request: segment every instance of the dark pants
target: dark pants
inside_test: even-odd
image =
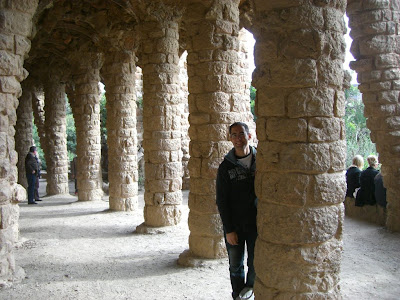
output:
[[[39,200],[40,199],[39,194],[39,177],[36,178],[35,187],[34,198],[35,200]]]
[[[28,185],[28,203],[34,203],[35,197],[35,190],[36,178],[37,180],[36,174],[26,174]]]
[[[242,230],[236,232],[238,236],[238,245],[233,245],[229,244],[226,240],[226,234],[225,237],[225,241],[228,253],[230,268],[229,266],[231,284],[233,289],[232,296],[234,298],[236,298],[244,287],[253,287],[255,279],[255,273],[253,261],[254,261],[254,252],[255,244],[257,237],[257,232],[255,228],[253,229]],[[245,248],[245,244],[247,248],[247,263],[248,271],[246,280],[245,282],[244,262]]]

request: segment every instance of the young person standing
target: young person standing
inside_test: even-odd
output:
[[[216,184],[217,204],[224,228],[224,233],[227,251],[229,258],[229,268],[233,299],[240,299],[252,297],[255,276],[254,263],[253,265],[255,243],[257,236],[256,218],[257,212],[257,198],[255,194],[254,182],[256,169],[256,149],[248,144],[251,137],[247,124],[240,122],[236,122],[229,127],[229,134],[233,147],[219,166]],[[247,249],[247,261],[248,271],[246,279],[245,277],[244,266],[245,244]]]

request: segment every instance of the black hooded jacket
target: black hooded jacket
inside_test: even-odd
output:
[[[234,148],[225,156],[224,160],[219,166],[216,184],[216,200],[220,215],[226,232],[228,233],[249,228],[256,228],[257,202],[257,198],[255,192],[254,184],[256,165],[255,159],[256,155],[256,148],[249,146],[252,153],[252,161],[250,169],[247,169],[238,162]]]

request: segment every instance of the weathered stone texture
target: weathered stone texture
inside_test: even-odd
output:
[[[49,195],[64,194],[69,194],[68,179],[68,166],[69,162],[68,157],[66,139],[66,110],[65,85],[60,83],[56,75],[54,75],[44,84],[45,102],[44,110],[45,112],[45,121],[46,151],[47,156],[52,158],[47,160],[47,180],[46,193]]]
[[[18,161],[17,165],[18,169],[18,183],[27,188],[28,186],[25,171],[25,158],[29,150],[29,147],[32,146],[33,141],[32,128],[33,121],[32,116],[32,89],[28,86],[23,84],[23,91],[22,95],[19,99],[19,105],[17,109],[17,122],[15,128],[16,133],[15,138],[15,146],[18,153]]]
[[[231,143],[227,141],[229,125],[236,121],[242,121],[250,123],[252,119],[248,97],[249,80],[246,65],[240,64],[239,20],[238,1],[215,1],[210,8],[196,3],[188,8],[187,20],[190,39],[188,47],[189,107],[190,162],[189,160],[190,183],[189,206],[190,210],[189,223],[190,228],[189,247],[193,256],[207,258],[218,258],[226,255],[220,220],[215,204],[215,182],[217,169],[224,156],[232,148]]]
[[[382,173],[384,177],[385,186],[388,190],[387,195],[388,206],[387,211],[387,220],[386,224],[389,229],[396,231],[400,230],[400,203],[396,194],[400,187],[398,180],[400,163],[398,159],[399,151],[398,146],[399,142],[400,130],[399,122],[400,112],[397,107],[399,102],[400,88],[399,82],[400,72],[400,55],[398,49],[399,34],[398,29],[400,10],[398,1],[367,1],[349,0],[347,11],[349,18],[350,34],[353,38],[351,52],[357,61],[351,63],[351,68],[358,72],[359,89],[363,94],[363,101],[365,105],[365,114],[368,118],[367,125],[371,132],[371,138],[376,144],[379,155],[379,160],[383,163]]]
[[[108,176],[110,185],[109,190],[109,201],[110,209],[124,211],[136,210],[138,206],[137,198],[138,194],[137,139],[136,120],[136,98],[134,76],[136,70],[134,53],[128,51],[124,52],[110,52],[105,54],[105,62],[102,69],[102,74],[104,78],[106,87],[107,109],[108,161]]]
[[[26,199],[25,189],[17,183],[18,176],[17,167],[18,154],[15,150],[15,143],[14,139],[17,116],[16,110],[18,106],[18,102],[17,98],[21,96],[21,90],[20,83],[27,76],[27,72],[22,67],[25,55],[29,49],[30,45],[29,37],[31,33],[32,25],[32,18],[33,14],[36,9],[38,1],[24,1],[16,0],[3,3],[0,10],[0,127],[0,237],[1,244],[0,259],[0,286],[6,286],[10,284],[12,280],[20,279],[22,278],[14,278],[17,268],[15,262],[13,250],[14,244],[18,239],[18,223],[19,211],[18,202]],[[20,110],[26,112],[25,108]],[[25,44],[25,48],[20,46]]]
[[[74,86],[74,90],[69,90],[68,94],[73,112],[75,121],[77,140],[77,163],[78,199],[82,201],[100,200],[103,194],[102,187],[102,181],[100,164],[101,156],[100,119],[100,93],[98,84],[100,80],[99,71],[104,60],[99,53],[87,52],[82,54],[76,62],[75,72],[72,77]]]
[[[181,218],[181,212],[180,205],[182,201],[182,156],[181,111],[182,101],[179,84],[178,18],[168,15],[169,9],[165,8],[164,14],[157,15],[161,12],[157,9],[154,13],[158,20],[149,20],[143,23],[143,53],[141,58],[143,67],[143,100],[144,104],[143,111],[143,142],[145,165],[145,207],[144,211],[145,225],[151,227],[158,227],[175,225],[179,223]]]
[[[334,3],[318,6],[308,4],[292,3],[288,8],[285,1],[276,2],[270,12],[268,6],[260,6],[268,11],[256,20],[253,32],[257,41],[255,48],[255,58],[257,67],[253,76],[253,83],[257,89],[257,99],[256,103],[258,147],[256,183],[256,192],[259,199],[257,221],[259,236],[257,243],[255,260],[257,277],[255,288],[256,297],[262,299],[308,299],[313,298],[340,299],[339,278],[342,245],[341,236],[344,214],[343,199],[346,186],[342,172],[344,168],[345,147],[342,117],[344,109],[342,64],[344,59],[343,25],[342,21],[344,10],[332,7]]]

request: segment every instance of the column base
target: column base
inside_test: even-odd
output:
[[[136,227],[135,231],[133,232],[140,234],[162,234],[174,231],[176,227],[174,226],[156,227],[148,226],[144,221],[143,223]]]
[[[195,255],[188,249],[183,252],[179,255],[178,262],[179,265],[186,267],[198,268],[199,267],[209,267],[219,265],[227,265],[228,267],[227,258],[219,259],[210,259],[199,257]]]

